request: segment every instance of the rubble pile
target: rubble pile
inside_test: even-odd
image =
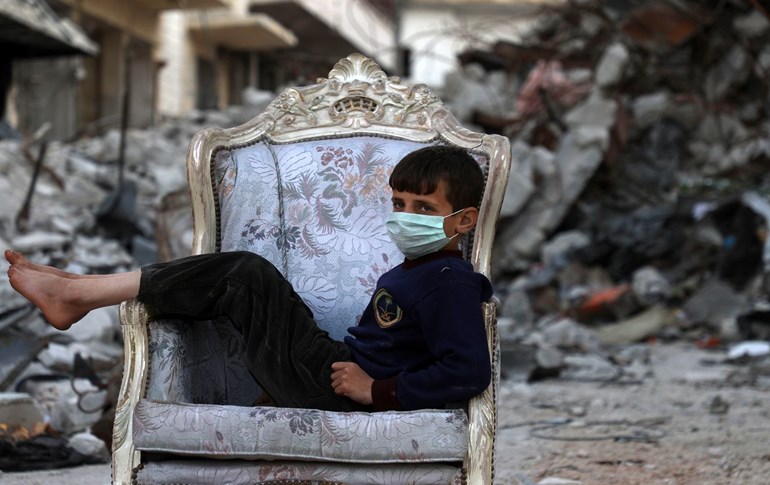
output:
[[[458,75],[448,78],[448,95],[467,92],[449,104],[485,97],[466,94],[474,90],[497,102],[478,105],[464,121],[511,137],[514,165],[496,238],[493,271],[502,306],[504,346],[510,372],[522,372],[529,380],[556,375],[578,378],[617,379],[632,362],[644,358],[644,346],[631,345],[651,339],[683,339],[720,350],[741,341],[756,359],[764,359],[764,372],[752,377],[770,385],[767,372],[770,313],[767,297],[770,266],[770,60],[770,14],[764,3],[751,1],[659,0],[616,2],[574,0],[543,15],[541,23],[518,45],[500,43],[488,52],[466,52],[463,70],[475,73],[457,86]],[[500,82],[501,75],[509,76],[508,85]]]
[[[274,94],[256,91],[248,93],[246,104],[223,111],[197,112],[148,130],[127,129],[121,176],[121,131],[116,129],[101,137],[85,138],[70,143],[12,139],[0,140],[0,189],[6,211],[0,215],[0,247],[17,249],[34,262],[51,265],[79,274],[100,274],[134,269],[143,264],[190,253],[191,225],[186,183],[185,158],[190,138],[205,126],[237,126],[261,112]],[[83,463],[108,462],[114,406],[122,374],[123,351],[116,308],[98,309],[85,317],[88,321],[62,333],[46,324],[38,310],[11,288],[6,273],[9,264],[0,257],[0,451],[0,470],[52,468]],[[180,199],[184,199],[185,224],[168,225],[172,230],[156,232],[157,221],[178,209]]]

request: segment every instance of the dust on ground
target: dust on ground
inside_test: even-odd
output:
[[[505,379],[500,385],[499,426],[497,438],[496,485],[569,484],[598,485],[767,485],[770,481],[770,386],[765,383],[746,384],[735,378],[751,364],[725,364],[724,352],[698,349],[694,345],[681,342],[652,345],[648,364],[637,369],[639,374],[633,378],[611,382],[579,382],[563,380],[545,380],[530,384]],[[90,465],[59,470],[1,474],[0,481],[3,485],[76,485],[109,484],[110,465]]]
[[[497,451],[496,484],[528,485],[543,482],[589,485],[767,485],[770,481],[770,390],[768,386],[742,385],[734,378],[749,364],[726,364],[723,352],[702,350],[685,343],[652,346],[649,365],[640,378],[612,383],[591,382],[543,381],[532,384],[505,382],[501,385]]]

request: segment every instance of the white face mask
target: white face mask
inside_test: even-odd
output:
[[[393,212],[386,221],[386,228],[389,235],[400,251],[410,260],[438,251],[448,244],[457,234],[451,237],[447,237],[444,231],[444,219],[455,215],[466,209],[461,209],[446,216],[439,216],[401,212]]]

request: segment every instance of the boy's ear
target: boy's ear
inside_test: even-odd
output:
[[[456,227],[457,232],[463,234],[470,232],[474,228],[476,224],[478,219],[479,213],[478,209],[474,207],[468,207],[460,214],[460,218]]]

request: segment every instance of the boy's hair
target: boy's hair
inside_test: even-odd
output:
[[[395,167],[389,179],[389,184],[392,189],[422,195],[429,194],[437,190],[440,181],[444,181],[446,185],[446,195],[454,210],[470,207],[477,207],[482,196],[485,183],[483,173],[477,162],[470,156],[466,150],[458,147],[444,146],[432,146],[419,149],[406,155]]]

